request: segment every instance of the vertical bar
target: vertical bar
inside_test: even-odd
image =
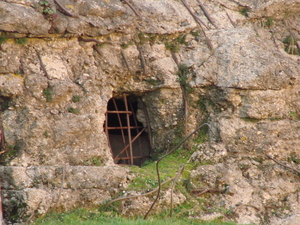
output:
[[[2,189],[1,191],[2,187],[2,180],[0,177],[0,225],[4,225],[4,223],[5,225],[3,216],[2,201]]]
[[[122,138],[123,142],[123,146],[125,147],[126,145],[126,143],[123,129],[121,129]],[[120,116],[120,115],[121,114],[117,113],[118,120],[121,128],[122,126],[123,128],[122,122]],[[117,112],[118,110],[119,112],[118,107],[114,98],[111,100],[113,100],[114,106]]]
[[[112,156],[113,157],[114,157],[112,149],[110,143],[110,141],[108,129],[108,113],[104,114],[106,115],[105,126],[105,131],[108,141],[108,145],[110,149]]]
[[[127,146],[126,145],[126,142],[124,132],[122,128],[121,131],[123,143],[123,147]],[[118,120],[121,128],[122,126],[123,128],[122,122],[120,116],[120,115],[121,114],[117,113]],[[117,112],[118,111],[119,111],[118,107],[116,103],[115,98],[111,99],[113,100],[114,106]],[[128,157],[128,151],[125,151],[126,156]]]
[[[134,114],[134,109],[131,102],[129,102],[130,109],[131,109],[134,120],[135,126],[138,127],[137,119],[135,113]],[[138,138],[139,144],[140,156],[143,156],[142,148],[140,147],[142,147],[141,144],[141,140],[142,139]],[[139,133],[139,128],[136,128],[137,134]]]
[[[127,112],[126,114],[127,119],[128,133],[129,146],[130,150],[130,164],[133,165],[133,152],[131,138],[130,122],[129,114]],[[127,98],[125,94],[123,94],[124,101],[125,105],[126,111],[130,111],[128,109]]]

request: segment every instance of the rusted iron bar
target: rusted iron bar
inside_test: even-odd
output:
[[[113,154],[113,153],[110,143],[110,141],[108,129],[108,115],[106,112],[105,130],[105,131],[108,141],[108,145],[110,149],[112,156]]]
[[[118,113],[116,114],[122,113],[126,113],[131,115],[133,113],[130,111],[125,110],[127,111],[107,111],[107,113]]]
[[[131,102],[129,102],[129,104],[130,108],[133,113],[133,117],[135,125],[136,129],[135,127],[137,134],[139,131],[138,127],[137,129],[138,125],[138,124],[136,116],[134,112],[134,110]],[[139,137],[138,139],[139,143],[138,147],[139,146],[140,153],[141,157],[143,155],[141,147],[141,141]]]
[[[126,142],[124,133],[123,129],[120,129],[121,131],[123,143],[124,148],[126,146]],[[120,126],[123,127],[122,122],[120,116],[120,115],[118,112],[117,115],[119,123]],[[118,108],[117,104],[116,103],[115,98],[111,99],[113,100],[113,103],[116,110],[119,111]],[[112,127],[109,127],[109,129],[112,129]]]
[[[128,138],[129,144],[130,158],[131,156],[130,160],[130,164],[133,165],[133,152],[131,136],[130,122],[130,118],[129,116],[131,115],[127,114],[126,115],[128,130]],[[123,94],[123,95],[125,106],[126,111],[129,111],[128,106],[127,98],[125,94]]]
[[[150,158],[150,156],[133,156],[132,158],[134,159]],[[128,159],[132,159],[130,158],[132,157],[119,157],[114,159],[115,160]]]
[[[3,215],[2,200],[2,180],[0,177],[0,225],[5,225]]]
[[[108,130],[114,130],[118,129],[123,130],[124,129],[128,129],[127,125],[126,127],[108,127]],[[143,127],[139,126],[130,126],[130,129],[140,128],[144,128]]]
[[[126,145],[126,142],[124,132],[122,128],[121,131],[123,143],[123,147],[127,146]],[[118,118],[120,126],[123,127],[122,122],[120,117],[120,113],[117,113]],[[113,100],[114,106],[117,111],[119,111],[118,108],[118,107],[116,103],[115,98],[113,98]],[[126,155],[127,157],[128,155],[128,151],[125,151]]]
[[[144,132],[145,128],[143,128],[132,140],[130,144],[131,144]],[[123,149],[122,149],[120,153],[119,152],[117,156],[114,157],[116,158],[120,156],[129,146],[129,144]]]

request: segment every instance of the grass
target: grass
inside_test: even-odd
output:
[[[37,220],[31,225],[103,225],[101,224],[110,225],[167,225],[165,224],[179,225],[234,225],[235,223],[216,221],[209,221],[205,222],[197,220],[194,220],[186,218],[185,219],[168,218],[164,218],[166,219],[150,217],[149,219],[145,220],[139,217],[135,218],[127,218],[112,214],[108,214],[106,215],[102,212],[95,210],[91,211],[86,209],[80,209],[71,212],[59,214],[57,213],[53,213],[43,218]]]

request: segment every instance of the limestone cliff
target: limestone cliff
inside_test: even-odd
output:
[[[140,99],[149,112],[149,126],[139,104],[136,116],[152,134],[150,141],[155,152],[166,151],[180,130],[186,135],[205,121],[212,127],[207,143],[199,145],[191,142],[185,147],[197,150],[190,159],[195,162],[210,161],[214,164],[200,166],[191,172],[191,177],[204,180],[209,189],[217,180],[229,186],[229,194],[213,198],[216,205],[236,209],[236,220],[240,223],[288,224],[290,219],[296,221],[300,211],[299,194],[299,176],[284,169],[266,156],[266,154],[299,170],[300,118],[300,60],[300,0],[294,0],[235,0],[185,0],[149,0],[145,1],[93,0],[0,0],[0,95],[2,127],[5,139],[0,160],[4,211],[7,221],[13,222],[47,213],[51,209],[62,211],[85,205],[91,207],[101,204],[123,189],[129,182],[129,169],[115,164],[109,147],[108,139],[103,129],[109,99],[125,94]],[[272,207],[279,208],[278,213],[272,214]]]

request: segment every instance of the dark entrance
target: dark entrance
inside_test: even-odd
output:
[[[117,164],[122,164],[137,165],[141,166],[142,162],[150,156],[151,148],[148,135],[145,128],[142,123],[138,121],[136,115],[138,107],[138,99],[135,97],[128,97],[124,95],[120,98],[112,98],[108,103],[106,115],[106,120],[104,125],[104,129],[106,133],[109,140],[109,143],[114,161]]]

